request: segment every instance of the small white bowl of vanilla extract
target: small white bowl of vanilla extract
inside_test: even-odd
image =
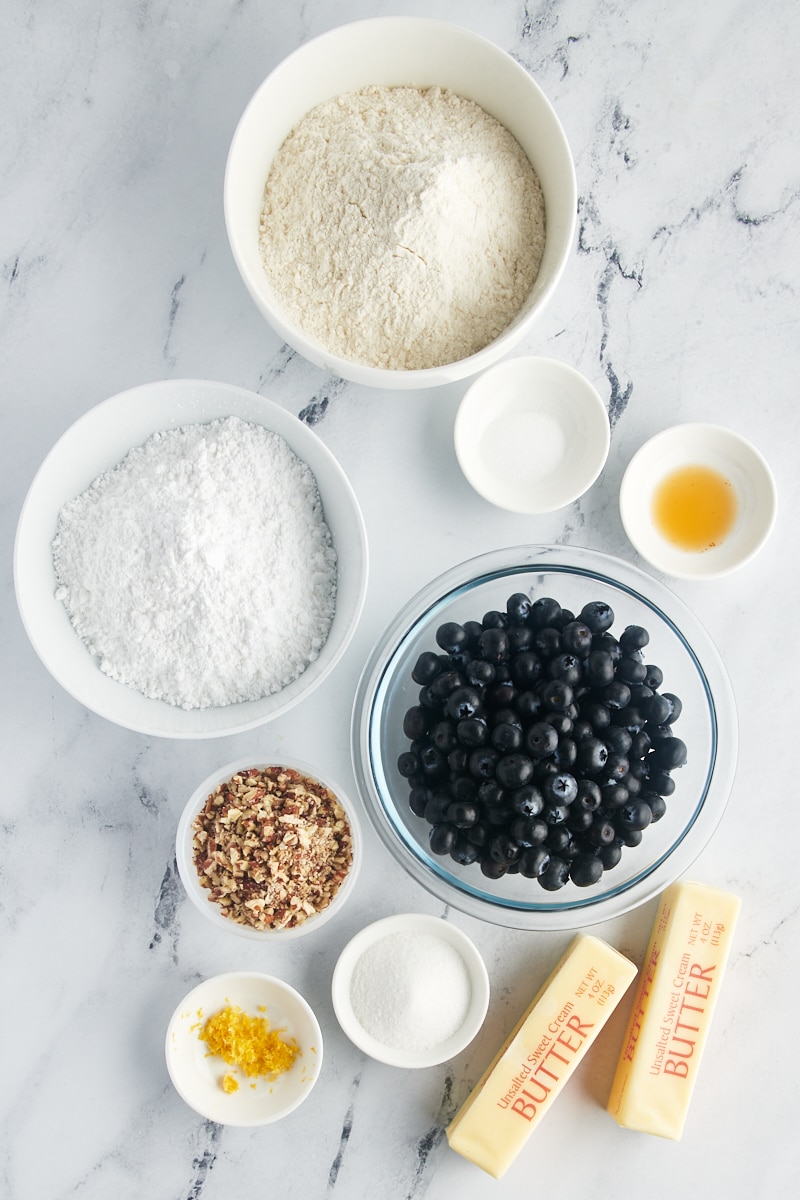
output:
[[[635,454],[625,471],[620,490],[620,513],[627,536],[639,554],[655,568],[672,577],[701,580],[721,577],[745,564],[759,551],[769,536],[776,518],[777,496],[774,478],[763,456],[747,439],[727,428],[705,423],[688,423],[666,429],[646,442]]]

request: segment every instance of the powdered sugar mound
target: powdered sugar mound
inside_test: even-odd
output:
[[[146,695],[188,710],[259,699],[290,684],[316,659],[327,638],[335,610],[336,555],[313,474],[281,437],[255,424],[233,417],[156,433],[61,510],[52,550],[60,598],[74,627],[106,674]]]

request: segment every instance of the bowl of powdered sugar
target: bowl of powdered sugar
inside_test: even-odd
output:
[[[482,1027],[488,1007],[490,990],[485,964],[471,939],[450,922],[423,913],[397,914],[371,923],[352,938],[339,956],[332,980],[332,1001],[338,1021],[350,1040],[367,1055],[389,1065],[410,1068],[425,1068],[445,1062],[466,1048]]]
[[[474,375],[507,354],[524,336],[550,300],[571,252],[575,227],[576,181],[570,149],[552,106],[526,70],[498,47],[465,29],[437,20],[392,17],[353,22],[306,43],[276,67],[253,96],[237,127],[228,156],[224,194],[226,226],[234,259],[254,302],[278,335],[312,362],[356,382],[381,388],[431,387]]]
[[[15,586],[22,619],[36,651],[57,681],[86,707],[124,727],[152,735],[193,738],[220,736],[253,728],[286,711],[322,681],[338,661],[353,634],[363,606],[367,574],[366,534],[357,501],[342,468],[314,432],[276,404],[246,390],[214,382],[182,380],[149,384],[115,396],[89,411],[62,436],[37,473],[20,516],[15,547]]]

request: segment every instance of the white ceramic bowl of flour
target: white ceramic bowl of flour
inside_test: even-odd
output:
[[[577,194],[574,166],[566,137],[551,104],[524,68],[494,44],[466,29],[444,22],[422,18],[388,17],[365,20],[341,26],[303,45],[275,68],[252,97],[235,131],[228,156],[224,188],[225,219],[232,252],[243,281],[262,315],[283,339],[313,363],[351,381],[382,389],[430,388],[472,376],[507,354],[526,334],[551,299],[573,248]],[[265,185],[274,157],[290,133],[315,105],[372,85],[380,87],[440,87],[475,103],[509,130],[527,155],[541,184],[546,214],[546,237],[543,257],[534,286],[512,322],[484,348],[447,365],[408,370],[368,366],[331,351],[289,315],[266,276],[259,250],[259,223]]]
[[[89,411],[64,433],[42,464],[30,488],[18,524],[14,557],[15,588],[22,621],[36,652],[55,679],[88,709],[123,727],[150,735],[177,738],[207,738],[242,732],[270,721],[305,697],[324,680],[342,656],[353,635],[364,604],[368,567],[366,532],[357,499],[341,467],[319,437],[310,428],[270,400],[240,388],[216,382],[179,380],[147,384],[112,397]],[[89,488],[97,477],[119,465],[131,449],[142,444],[154,433],[233,416],[277,434],[314,475],[337,557],[336,602],[328,636],[318,655],[293,682],[261,698],[211,707],[184,708],[153,698],[105,674],[71,624],[65,607],[56,596],[57,582],[51,546],[62,507]]]
[[[470,938],[450,922],[424,913],[396,914],[370,924],[353,937],[339,956],[332,980],[332,1000],[337,1019],[350,1040],[373,1059],[399,1068],[426,1068],[449,1060],[466,1048],[482,1028],[490,997],[489,977],[481,955]]]

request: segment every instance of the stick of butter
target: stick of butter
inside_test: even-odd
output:
[[[680,1140],[729,953],[741,901],[736,896],[695,883],[682,882],[664,891],[654,925],[607,1107],[620,1125],[675,1140]]]
[[[445,1132],[451,1147],[496,1178],[502,1177],[547,1111],[599,1033],[636,974],[636,966],[599,938],[579,933]]]

